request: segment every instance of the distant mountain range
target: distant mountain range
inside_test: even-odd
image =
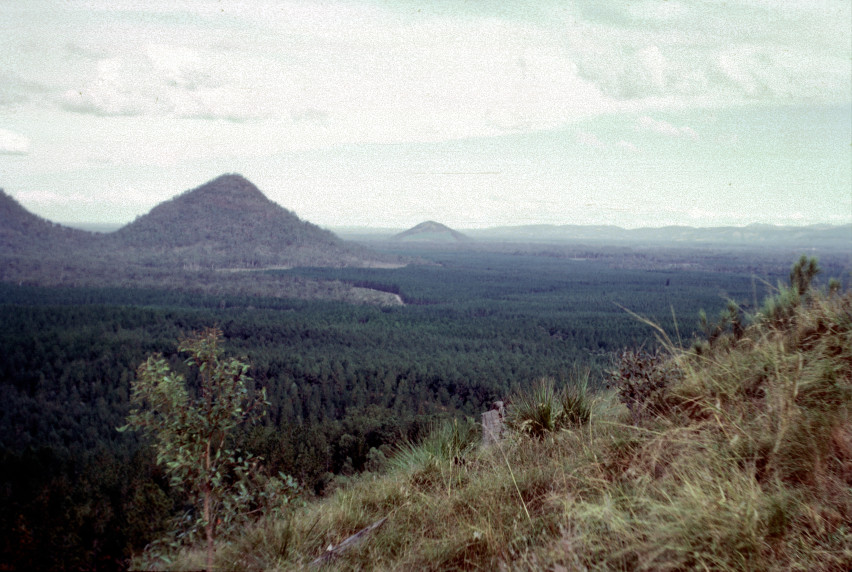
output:
[[[469,244],[485,249],[488,243],[559,244],[575,244],[626,246],[705,247],[734,247],[820,249],[852,249],[852,224],[841,225],[780,226],[761,224],[753,224],[743,227],[728,226],[710,227],[668,226],[664,227],[627,229],[611,225],[533,225],[495,227],[483,229],[467,229],[462,233],[430,221],[400,233],[392,229],[342,228],[335,230],[342,237],[363,242],[408,241],[453,242],[461,246]],[[450,240],[450,236],[462,236],[465,240]],[[445,230],[432,231],[433,225]]]
[[[346,237],[360,242],[345,241],[336,234],[307,222],[267,198],[257,187],[241,176],[229,173],[157,205],[149,213],[112,232],[91,232],[50,222],[29,212],[0,189],[0,280],[22,284],[75,285],[122,285],[289,296],[361,300],[368,298],[388,302],[386,293],[372,294],[338,282],[324,282],[246,271],[298,267],[398,267],[408,262],[399,256],[381,253],[367,246],[408,245],[412,247],[490,250],[525,243],[546,248],[627,249],[631,247],[746,248],[852,252],[852,225],[819,225],[799,227],[763,225],[705,228],[678,226],[629,230],[613,226],[539,225],[467,230],[464,234],[431,220],[404,231],[356,229],[338,231]]]
[[[753,224],[743,227],[726,226],[720,227],[706,227],[670,226],[654,228],[626,229],[609,225],[590,226],[576,225],[533,225],[470,230],[465,233],[478,240],[499,240],[515,242],[581,242],[607,244],[625,244],[671,246],[700,246],[705,245],[771,247],[776,246],[806,248],[852,248],[852,224],[842,225],[780,226],[761,224]]]

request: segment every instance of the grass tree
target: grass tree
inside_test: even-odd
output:
[[[810,288],[814,279],[821,271],[819,267],[816,257],[808,257],[803,254],[797,262],[791,267],[790,278],[791,287],[801,296],[805,295]]]
[[[183,375],[173,372],[162,355],[153,355],[138,367],[136,380],[132,384],[132,409],[122,430],[143,430],[154,438],[158,463],[166,468],[173,486],[186,489],[194,499],[199,510],[191,528],[196,531],[203,530],[206,541],[207,568],[211,570],[217,529],[234,523],[246,503],[257,503],[258,497],[286,499],[284,492],[295,487],[291,479],[268,479],[263,489],[258,492],[257,459],[233,449],[231,441],[234,431],[240,424],[258,419],[265,414],[268,405],[264,388],[254,394],[250,390],[249,366],[236,358],[224,358],[221,346],[222,333],[218,329],[210,328],[180,340],[179,350],[188,354],[187,365],[198,370],[198,389],[191,392]]]
[[[519,391],[511,399],[507,414],[507,424],[510,429],[537,439],[542,439],[560,430],[583,425],[589,421],[591,410],[589,394],[589,371],[577,369],[570,383],[562,389],[556,389],[553,378],[545,377],[536,380],[530,388]]]

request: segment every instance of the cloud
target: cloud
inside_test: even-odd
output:
[[[223,119],[235,121],[243,121],[262,117],[268,114],[271,95],[264,90],[265,79],[253,77],[246,70],[258,67],[263,58],[256,58],[250,62],[241,61],[238,55],[231,57],[217,50],[191,48],[178,44],[163,44],[149,43],[114,57],[99,59],[89,76],[79,87],[65,91],[60,98],[61,107],[69,111],[100,116],[159,116],[172,115],[184,118]]]
[[[90,204],[96,202],[93,198],[80,193],[66,194],[62,194],[51,191],[32,189],[34,190],[21,191],[14,193],[15,199],[22,204],[30,205],[49,206],[55,206],[85,204]]]
[[[23,78],[18,74],[7,71],[0,70],[0,109],[13,109],[18,108],[22,105],[34,100],[41,98],[50,91],[48,87],[35,81],[27,80]]]
[[[678,127],[668,122],[654,119],[648,116],[641,116],[637,121],[637,128],[640,129],[654,132],[672,137],[684,137],[695,140],[699,139],[698,132],[687,126]]]
[[[27,137],[14,132],[3,129],[0,129],[0,154],[13,155],[25,155],[29,153],[30,141]]]
[[[732,0],[711,10],[701,3],[655,0],[614,3],[585,0],[534,3],[509,0],[499,8],[448,3],[415,11],[411,5],[365,0],[351,2],[267,1],[221,5],[178,0],[149,0],[142,9],[132,0],[90,0],[64,5],[61,15],[22,8],[11,16],[24,19],[17,36],[8,41],[13,67],[9,73],[52,87],[52,103],[67,112],[96,116],[207,120],[260,124],[270,150],[328,147],[341,144],[439,141],[557,129],[598,116],[628,113],[637,115],[748,104],[849,103],[852,81],[848,72],[849,0],[774,4],[764,0]],[[678,136],[698,138],[689,128],[676,128]],[[642,127],[664,134],[660,123]],[[0,76],[0,104],[5,97]]]
[[[594,134],[580,129],[577,129],[575,133],[576,135],[576,141],[582,145],[590,147],[599,149],[604,147],[604,143]]]
[[[849,70],[849,23],[852,19],[849,3],[829,0],[822,3],[733,0],[710,10],[701,4],[640,0],[626,4],[602,3],[589,0],[578,0],[579,15],[566,23],[571,51],[581,76],[598,85],[604,93],[623,101],[664,100],[670,105],[691,106],[727,106],[756,101],[767,103],[814,102],[834,103],[848,102],[852,86]]]
[[[135,86],[131,84],[132,74],[128,73],[127,68],[121,58],[100,59],[97,63],[97,75],[92,81],[78,89],[67,90],[62,97],[62,106],[69,111],[104,116],[139,115],[147,110],[150,99],[144,92],[144,85],[140,83]]]
[[[636,145],[631,142],[624,140],[620,140],[615,144],[620,148],[632,153],[639,153],[640,149]]]

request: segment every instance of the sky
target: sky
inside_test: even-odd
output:
[[[323,227],[406,228],[431,219],[459,229],[532,224],[611,224],[629,228],[672,225],[711,226],[759,224],[852,224],[852,3],[847,0],[575,0],[328,1],[0,0],[0,186],[30,211],[55,222],[128,223],[163,201],[225,173],[241,173],[280,205]]]

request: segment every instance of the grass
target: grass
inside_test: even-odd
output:
[[[615,390],[591,395],[579,390],[570,398],[544,379],[512,402],[515,431],[497,445],[485,449],[475,446],[476,430],[461,423],[440,427],[423,444],[404,444],[384,475],[365,475],[330,496],[299,509],[289,521],[266,519],[218,550],[215,561],[220,570],[303,570],[327,548],[385,516],[389,520],[364,541],[325,568],[336,570],[793,570],[846,571],[852,563],[852,294],[811,293],[807,300],[777,302],[767,320],[758,316],[741,332],[723,334],[697,351],[669,348],[667,368],[678,368],[653,415],[633,416]],[[176,567],[192,568],[191,553],[176,558]],[[566,422],[565,411],[586,411]]]
[[[508,410],[506,422],[508,427],[516,432],[538,439],[542,439],[560,430],[587,423],[591,414],[589,391],[589,370],[576,370],[572,379],[564,388],[557,390],[553,379],[546,377],[536,380],[528,390],[517,392],[510,400],[511,406]]]

